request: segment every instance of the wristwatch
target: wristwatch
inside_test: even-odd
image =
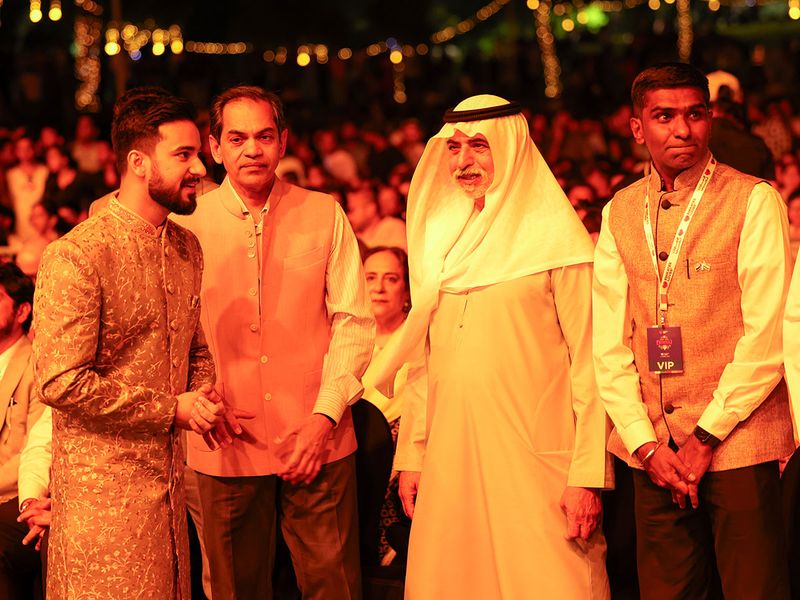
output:
[[[713,435],[699,426],[696,426],[692,434],[702,443],[712,448],[714,448],[722,442]]]

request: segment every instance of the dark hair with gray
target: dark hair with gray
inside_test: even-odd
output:
[[[700,70],[693,66],[685,63],[661,63],[642,71],[634,80],[631,91],[631,98],[635,114],[640,115],[645,103],[645,97],[647,92],[660,89],[681,88],[693,88],[698,90],[702,93],[706,106],[710,101],[708,79]]]
[[[408,260],[407,253],[401,248],[393,246],[375,246],[377,247],[368,248],[364,253],[363,262],[365,265],[368,258],[376,254],[383,252],[388,252],[394,255],[400,264],[403,272],[403,279],[407,290],[410,294],[410,284]]]
[[[150,153],[160,137],[159,128],[163,124],[181,121],[195,122],[196,114],[194,106],[187,100],[176,96],[159,87],[137,87],[126,92],[117,101],[114,107],[111,135],[112,145],[116,155],[117,168],[121,175],[127,171],[127,155],[134,148]]]
[[[241,99],[248,99],[254,101],[261,101],[271,105],[279,135],[286,127],[282,104],[280,98],[275,94],[257,86],[240,85],[229,89],[218,95],[213,101],[210,113],[210,133],[219,142],[222,131],[222,119],[224,107],[230,102]]]
[[[31,278],[24,274],[20,268],[14,262],[0,264],[0,284],[11,299],[15,310],[22,304],[27,303],[31,306],[31,311],[22,326],[24,332],[27,333],[31,327],[34,290],[34,284]]]

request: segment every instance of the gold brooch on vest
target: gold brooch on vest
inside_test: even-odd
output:
[[[711,265],[704,261],[701,261],[695,265],[694,270],[699,273],[700,272],[706,272],[711,270]]]

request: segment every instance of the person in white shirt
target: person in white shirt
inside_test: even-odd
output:
[[[602,229],[596,246],[593,291],[593,352],[599,393],[615,426],[608,448],[634,468],[638,568],[642,599],[707,598],[723,592],[725,599],[788,599],[788,567],[783,546],[778,460],[794,451],[790,411],[782,369],[781,324],[791,268],[785,208],[777,192],[767,183],[717,162],[708,150],[711,120],[707,77],[690,65],[670,63],[646,69],[633,81],[631,130],[637,142],[648,148],[653,161],[646,177],[617,193],[604,210]]]
[[[26,507],[27,499],[18,497],[17,482],[20,455],[30,428],[41,416],[43,407],[33,390],[33,371],[31,361],[31,343],[26,335],[31,324],[34,287],[32,281],[13,263],[0,264],[0,407],[2,418],[0,422],[0,598],[11,600],[28,597],[34,580],[40,570],[40,559],[34,549],[24,547],[20,542],[27,532],[27,527],[17,521],[18,510]]]

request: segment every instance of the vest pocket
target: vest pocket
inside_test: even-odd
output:
[[[325,257],[324,246],[320,246],[312,250],[284,258],[283,261],[283,266],[284,270],[292,270],[301,269],[312,266],[322,261]]]

